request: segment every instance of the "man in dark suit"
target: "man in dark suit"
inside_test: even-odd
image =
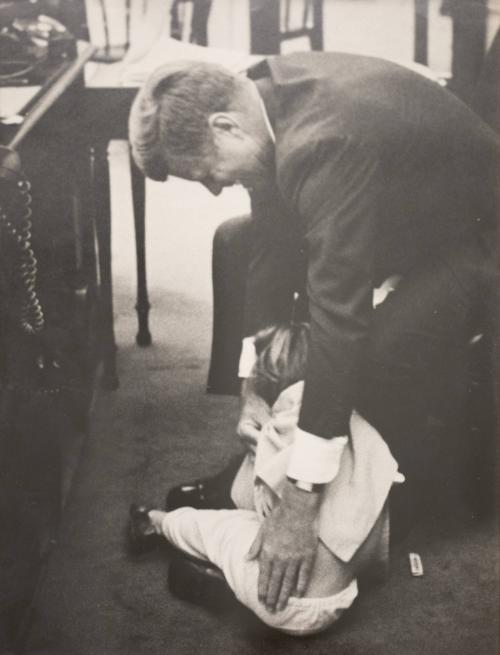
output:
[[[467,107],[435,83],[401,66],[373,58],[331,53],[308,53],[266,59],[243,78],[212,65],[177,63],[156,71],[138,96],[131,114],[131,140],[137,164],[153,179],[165,179],[170,174],[201,182],[216,196],[226,186],[241,182],[251,193],[252,217],[230,227],[247,263],[245,336],[272,322],[290,319],[294,291],[305,288],[311,327],[309,353],[301,414],[288,471],[289,483],[278,508],[265,522],[251,553],[260,561],[259,596],[269,609],[284,607],[291,593],[304,593],[317,545],[315,523],[323,485],[335,477],[352,410],[357,409],[385,438],[411,481],[424,423],[442,385],[451,379],[471,337],[492,325],[496,270],[494,259],[496,207],[495,182],[499,151],[496,136]],[[240,430],[247,441],[258,438],[260,408],[249,383],[245,385]],[[373,289],[392,276],[403,278],[395,292],[374,312]],[[223,227],[218,241],[228,232]]]

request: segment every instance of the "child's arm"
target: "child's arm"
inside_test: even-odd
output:
[[[243,381],[241,396],[241,405],[240,416],[237,428],[237,435],[245,446],[247,450],[255,454],[258,441],[262,428],[271,416],[271,409],[267,403],[259,396],[255,392],[253,386],[253,378],[248,378]]]

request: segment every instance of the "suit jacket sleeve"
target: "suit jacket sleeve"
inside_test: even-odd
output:
[[[308,255],[307,287],[311,322],[310,347],[306,371],[303,402],[298,426],[306,432],[325,438],[348,434],[350,416],[353,406],[355,389],[372,313],[374,240],[381,187],[379,153],[373,145],[365,145],[346,137],[319,143],[311,152],[309,158],[298,166],[295,187],[295,205],[304,224]]]
[[[290,228],[290,222],[286,213],[286,208],[280,200],[277,190],[274,186],[265,192],[251,194],[252,222],[252,236],[245,293],[244,326],[244,336],[253,335],[259,330],[270,325],[289,321],[292,313],[293,293],[300,283],[301,271],[298,261],[300,257],[297,236]]]

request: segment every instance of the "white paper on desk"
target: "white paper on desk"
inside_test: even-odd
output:
[[[142,84],[146,78],[155,68],[170,61],[183,59],[187,60],[202,61],[221,64],[234,71],[244,70],[254,63],[262,59],[264,57],[229,50],[200,46],[165,37],[158,40],[143,58],[126,66],[123,75],[124,81]]]
[[[115,64],[104,64],[95,65],[86,72],[86,81],[88,86],[97,87],[123,86],[128,87],[137,87],[142,85],[150,73],[158,67],[168,62],[176,60],[191,60],[218,63],[236,72],[244,70],[264,57],[234,51],[194,45],[163,36],[142,56],[138,59],[136,53],[130,52],[124,60]]]
[[[8,118],[16,115],[20,113],[24,107],[36,94],[40,90],[40,86],[22,86],[17,87],[0,87],[0,118]]]
[[[85,0],[85,6],[86,20],[91,42],[98,50],[107,46],[121,46],[129,41],[131,50],[147,49],[148,45],[155,42],[161,34],[170,32],[170,11],[173,0],[103,0]]]

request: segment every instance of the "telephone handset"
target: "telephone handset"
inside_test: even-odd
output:
[[[9,250],[13,269],[11,277],[13,297],[10,304],[13,309],[14,320],[17,325],[17,336],[24,343],[16,349],[17,360],[21,360],[21,364],[14,362],[7,366],[6,383],[10,390],[49,393],[54,393],[60,390],[57,371],[61,366],[45,333],[45,318],[36,287],[38,265],[31,243],[32,233],[30,184],[22,170],[20,159],[16,152],[4,146],[0,146],[0,234],[5,242],[5,251]],[[26,358],[34,360],[27,366]]]

